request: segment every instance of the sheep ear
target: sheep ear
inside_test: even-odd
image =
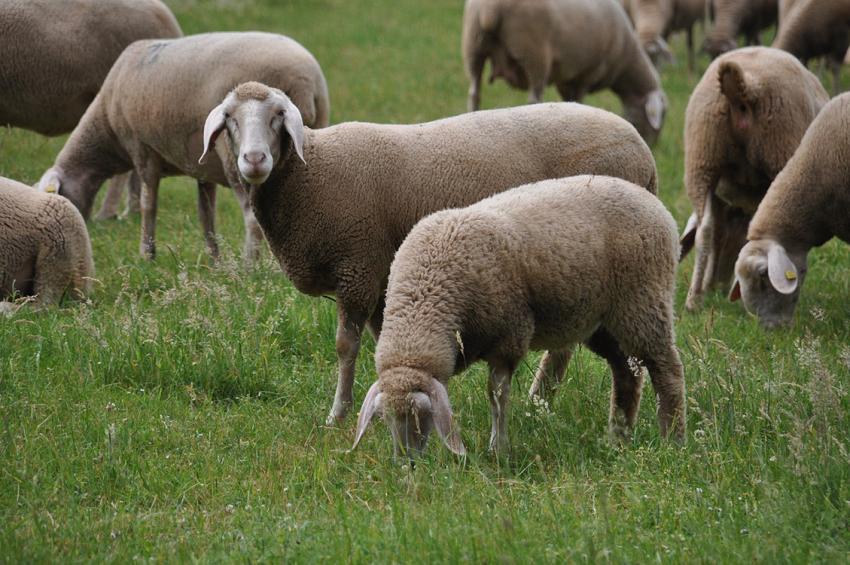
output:
[[[447,391],[445,386],[436,379],[432,377],[428,393],[431,400],[432,412],[434,426],[447,448],[455,454],[461,456],[465,455],[466,451],[458,431],[454,424]]]
[[[799,278],[797,268],[788,256],[784,248],[779,243],[774,243],[769,247],[768,254],[768,277],[773,287],[779,292],[783,294],[790,294],[794,292],[798,286]]]
[[[382,403],[382,393],[380,392],[379,383],[376,381],[370,388],[364,400],[359,414],[355,439],[353,445],[349,451],[353,451],[357,446],[362,438],[367,428],[375,416],[381,414],[383,410]]]
[[[51,168],[44,173],[36,186],[37,189],[42,192],[58,194],[62,183],[61,179],[56,169]]]
[[[304,127],[301,113],[288,97],[285,97],[286,109],[285,107],[284,126],[292,140],[293,146],[299,158],[306,164],[303,154],[304,135]]]
[[[728,297],[731,302],[735,302],[741,299],[741,295],[740,282],[738,278],[736,277],[732,287],[729,293]]]
[[[203,164],[209,153],[214,149],[216,140],[224,129],[226,124],[224,102],[213,109],[209,114],[205,122],[203,136],[203,152],[199,160],[199,164]]]
[[[728,61],[721,64],[719,71],[720,86],[722,94],[733,103],[739,103],[748,104],[750,97],[747,86],[743,69],[735,61]]]
[[[696,214],[692,213],[687,222],[683,232],[680,238],[680,256],[679,261],[681,262],[694,246],[695,242],[696,233],[698,225],[698,218]]]
[[[662,91],[660,89],[650,92],[645,103],[645,110],[648,122],[654,130],[660,130],[663,124],[667,104],[666,97]]]

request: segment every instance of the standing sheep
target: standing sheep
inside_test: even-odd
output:
[[[67,293],[76,298],[82,297],[90,292],[94,275],[94,266],[88,232],[80,213],[64,198],[42,193],[15,181],[0,176],[0,313],[11,313],[16,307],[5,300],[16,295],[35,296],[35,305],[42,306],[57,304]]]
[[[173,40],[139,41],[127,48],[109,73],[100,92],[58,156],[54,166],[43,175],[39,185],[43,190],[57,190],[69,199],[88,217],[96,193],[105,178],[134,168],[143,180],[141,254],[149,259],[155,255],[155,228],[159,182],[162,176],[185,175],[198,179],[198,208],[207,246],[214,257],[218,252],[215,230],[215,184],[229,185],[233,188],[242,208],[246,229],[244,256],[249,260],[256,256],[263,237],[239,180],[214,156],[201,166],[197,163],[202,147],[202,125],[211,108],[215,107],[228,92],[241,82],[258,79],[288,92],[308,123],[321,128],[329,123],[329,105],[326,83],[318,62],[305,48],[290,38],[274,34],[252,32],[248,33],[209,33]]]
[[[470,82],[468,109],[472,111],[479,109],[482,73],[487,59],[491,61],[492,71],[491,80],[502,78],[513,87],[529,91],[529,102],[541,102],[545,86],[554,83],[563,100],[580,101],[586,94],[610,87],[622,102],[626,119],[632,123],[649,144],[654,145],[663,124],[667,103],[658,75],[647,55],[640,46],[623,9],[616,0],[467,0],[464,12],[462,46],[465,69]]]
[[[789,54],[773,48],[755,47],[740,49],[721,56],[712,63],[695,89],[687,105],[685,125],[685,186],[694,211],[682,237],[682,258],[696,244],[697,256],[686,305],[690,311],[700,306],[703,293],[715,284],[730,285],[735,258],[745,242],[746,227],[771,182],[782,169],[797,147],[806,129],[829,98],[818,79]]]
[[[776,23],[778,15],[778,0],[713,0],[715,20],[715,24],[705,40],[703,47],[712,57],[716,57],[726,52],[737,48],[737,38],[739,34],[744,34],[748,46],[760,44],[759,34],[763,30]]]
[[[793,156],[769,188],[749,226],[748,242],[743,248],[735,266],[736,281],[730,294],[732,301],[742,297],[748,311],[756,315],[764,327],[770,328],[791,322],[807,269],[808,252],[835,237],[850,243],[850,133],[850,93],[832,99],[814,120]]]
[[[530,349],[569,349],[587,339],[591,349],[609,359],[613,378],[609,422],[612,439],[629,439],[638,413],[643,373],[630,370],[625,355],[633,356],[647,366],[659,400],[658,417],[661,434],[683,440],[685,427],[684,376],[673,333],[673,300],[678,249],[676,223],[658,199],[629,182],[609,177],[578,176],[566,179],[549,180],[507,191],[465,208],[438,212],[418,222],[398,250],[390,271],[383,330],[376,349],[377,382],[369,389],[361,408],[354,445],[358,444],[373,416],[380,413],[388,420],[396,447],[411,455],[422,450],[433,427],[453,453],[462,454],[466,451],[454,425],[446,387],[449,379],[479,359],[489,363],[489,394],[492,422],[490,449],[501,453],[508,449],[508,402],[513,372]],[[541,383],[535,382],[531,394],[539,395]]]
[[[676,31],[685,31],[687,35],[688,59],[688,67],[692,72],[695,63],[694,56],[693,28],[696,23],[705,20],[706,0],[634,0],[631,5],[632,15],[639,40],[653,62],[658,65],[664,61],[673,61],[673,56],[666,42],[667,38]]]
[[[126,46],[139,39],[174,38],[182,36],[182,31],[170,10],[159,0],[4,0],[0,5],[0,89],[0,124],[27,129],[51,136],[67,133],[74,128],[98,92],[111,67]],[[116,216],[128,175],[119,175],[110,184],[108,198],[97,217],[104,218]],[[139,188],[138,178],[134,177],[130,184],[129,209],[138,210]]]
[[[383,311],[382,299],[393,255],[413,225],[424,216],[441,209],[464,206],[523,183],[579,174],[605,174],[625,178],[656,193],[657,177],[652,153],[631,125],[609,112],[576,104],[552,103],[472,113],[418,125],[346,123],[320,130],[303,128],[297,110],[283,93],[252,84],[257,99],[241,98],[234,92],[210,113],[204,128],[205,152],[214,149],[211,140],[220,135],[229,142],[214,146],[224,161],[237,161],[239,173],[250,188],[250,202],[274,254],[297,290],[310,295],[335,294],[338,317],[336,344],[340,375],[329,421],[344,419],[351,405],[355,363],[366,323],[376,336],[380,333]],[[240,156],[248,152],[268,155],[264,161],[275,165],[261,171]],[[275,118],[278,107],[283,107],[283,128],[278,132],[256,127]],[[279,106],[262,106],[260,100],[271,100]]]
[[[800,0],[795,2],[791,11],[786,14],[773,45],[796,56],[806,65],[810,59],[824,56],[833,74],[832,89],[834,95],[839,89],[839,75],[850,45],[850,0]]]

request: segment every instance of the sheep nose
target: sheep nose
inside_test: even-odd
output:
[[[243,159],[252,166],[256,166],[261,164],[266,160],[266,156],[265,152],[257,151],[254,151],[243,153]]]

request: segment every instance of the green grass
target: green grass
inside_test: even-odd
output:
[[[179,178],[166,180],[161,195],[158,260],[149,264],[138,257],[139,218],[89,224],[100,283],[90,303],[0,319],[0,562],[174,560],[562,562],[566,561],[661,562],[846,562],[850,556],[850,398],[850,250],[838,241],[814,251],[794,328],[766,333],[737,305],[712,295],[701,313],[689,316],[681,309],[693,261],[686,262],[679,273],[677,333],[688,385],[689,431],[686,447],[674,447],[659,441],[651,387],[647,387],[633,446],[615,450],[605,440],[610,378],[604,364],[585,352],[578,353],[550,413],[531,407],[525,396],[538,355],[531,356],[516,375],[511,417],[512,457],[499,463],[486,453],[490,418],[481,366],[454,380],[449,393],[470,454],[464,463],[454,460],[435,440],[414,473],[391,462],[390,435],[378,424],[355,454],[344,454],[353,437],[353,419],[340,428],[323,426],[335,387],[334,304],[297,294],[267,254],[258,270],[245,274],[237,264],[243,226],[235,199],[223,190],[218,213],[227,256],[211,267],[203,251],[192,182]],[[463,112],[467,87],[459,57],[461,0],[295,0],[291,1],[171,0],[186,33],[220,29],[262,29],[289,34],[308,47],[322,64],[330,85],[333,121],[417,122]],[[661,177],[661,196],[681,225],[691,210],[681,187],[683,110],[698,76],[687,74],[682,37],[673,40],[681,64],[663,72],[671,109],[656,156]],[[64,141],[14,130],[0,130],[0,174],[33,183],[50,164]],[[526,96],[499,83],[483,89],[485,107],[522,104]],[[358,362],[357,403],[375,378],[370,337]],[[604,93],[586,101],[618,111],[619,103]]]

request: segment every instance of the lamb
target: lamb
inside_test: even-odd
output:
[[[640,41],[652,61],[658,66],[661,62],[674,60],[666,41],[672,32],[685,31],[687,35],[688,59],[688,67],[691,72],[694,68],[694,53],[693,28],[696,23],[705,20],[706,0],[635,0],[630,5],[637,34]]]
[[[614,439],[629,439],[637,417],[643,372],[630,369],[625,357],[630,354],[646,365],[659,400],[658,418],[661,434],[683,440],[685,428],[684,374],[673,336],[673,302],[678,250],[676,222],[658,199],[628,181],[609,177],[580,176],[540,182],[513,189],[464,208],[437,212],[420,221],[401,245],[392,264],[387,291],[384,325],[375,354],[378,379],[367,393],[360,412],[354,446],[358,444],[374,415],[381,414],[387,419],[397,450],[413,455],[423,450],[431,429],[435,429],[450,451],[460,455],[466,452],[453,421],[446,386],[450,377],[480,359],[487,362],[490,372],[488,392],[491,408],[490,449],[499,453],[508,450],[508,402],[513,372],[530,349],[569,349],[586,339],[590,348],[610,361],[613,379],[608,430]],[[532,396],[541,395],[543,383],[534,381]]]
[[[70,132],[76,125],[99,90],[112,65],[126,46],[139,39],[181,37],[182,31],[171,11],[159,0],[112,0],[97,2],[86,0],[5,0],[0,8],[0,71],[0,124],[32,130],[45,135],[53,136]],[[104,206],[98,214],[99,218],[115,217],[129,175],[121,175],[110,182],[108,207]],[[129,210],[138,211],[139,187],[138,178],[130,182]]]
[[[529,102],[541,102],[544,87],[554,83],[564,101],[580,101],[588,93],[610,87],[622,102],[626,119],[631,122],[650,145],[654,144],[663,125],[667,104],[658,75],[647,55],[642,50],[621,5],[615,0],[467,0],[464,11],[462,49],[466,72],[470,82],[468,110],[477,110],[480,105],[481,79],[485,63],[489,58],[492,66],[491,82],[496,78],[503,78],[511,87],[529,91]]]
[[[716,57],[726,52],[737,48],[737,36],[743,33],[748,45],[760,45],[759,33],[777,22],[778,12],[778,0],[713,0],[715,19],[715,24],[705,40],[703,47],[712,57]]]
[[[773,46],[791,53],[800,59],[806,65],[811,58],[825,56],[833,75],[832,88],[833,93],[837,92],[839,87],[839,75],[850,45],[850,0],[833,0],[826,2],[819,0],[799,0],[793,4],[792,9],[785,14]]]
[[[609,112],[571,103],[552,103],[472,113],[418,125],[388,125],[348,122],[317,131],[303,127],[298,113],[284,94],[269,88],[264,94],[255,83],[257,97],[277,101],[285,114],[280,134],[256,126],[277,115],[274,108],[231,94],[210,114],[204,128],[205,151],[216,151],[224,160],[235,159],[244,182],[250,186],[250,201],[273,253],[297,290],[310,295],[335,294],[338,318],[336,341],[339,370],[335,399],[328,422],[344,419],[350,408],[355,365],[365,324],[377,336],[382,324],[383,296],[393,255],[413,225],[425,215],[446,208],[464,206],[522,183],[578,174],[614,174],[656,193],[657,176],[652,153],[631,125]],[[274,162],[274,167],[262,172],[241,157],[247,150],[268,155],[263,161]]]
[[[746,309],[758,317],[763,327],[770,328],[791,323],[807,270],[807,257],[812,248],[822,245],[835,236],[850,244],[850,191],[846,182],[850,175],[850,94],[843,94],[831,100],[821,111],[808,129],[797,150],[770,187],[751,222],[747,236],[748,242],[741,251],[735,266],[736,281],[730,294],[732,301],[742,298]]]
[[[687,105],[685,125],[685,186],[694,211],[682,236],[682,258],[696,244],[697,254],[686,306],[688,310],[698,310],[704,293],[711,287],[719,284],[729,289],[735,259],[745,242],[747,225],[770,184],[796,149],[807,127],[829,98],[816,77],[791,55],[777,49],[754,47],[740,49],[721,56],[712,63],[695,89]]]
[[[162,176],[187,175],[198,179],[198,208],[207,246],[214,258],[218,253],[214,222],[216,183],[233,187],[242,208],[246,229],[244,256],[249,261],[256,257],[263,237],[232,164],[224,166],[216,155],[199,166],[203,122],[209,111],[236,85],[247,80],[259,79],[288,92],[308,123],[321,128],[329,123],[329,106],[326,82],[317,61],[305,48],[290,38],[276,34],[252,33],[207,33],[179,39],[139,41],[127,48],[108,75],[100,92],[58,156],[54,166],[42,176],[38,186],[44,190],[55,190],[70,199],[87,218],[96,194],[104,178],[135,168],[143,182],[141,254],[149,259],[155,256],[155,228],[159,182]]]
[[[42,193],[13,180],[0,177],[0,313],[10,314],[16,310],[16,304],[5,300],[18,296],[35,296],[34,302],[37,308],[56,304],[67,294],[75,298],[83,298],[90,292],[94,275],[94,268],[91,245],[85,223],[76,208],[64,198]]]

